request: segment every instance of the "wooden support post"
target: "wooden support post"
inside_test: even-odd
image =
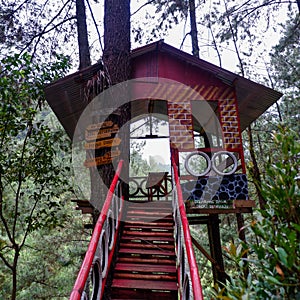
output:
[[[237,213],[236,215],[237,221],[238,232],[239,238],[240,239],[245,242],[246,242],[246,239],[244,230],[243,226],[244,228],[244,219],[242,214],[241,213]]]
[[[226,277],[223,259],[221,246],[220,231],[219,223],[220,221],[218,215],[219,214],[211,214],[209,215],[208,224],[208,232],[211,254],[212,258],[216,261],[217,264],[213,264],[212,267],[214,281],[215,283],[220,282],[224,282],[225,284]],[[218,268],[215,266],[218,265]]]
[[[246,243],[246,238],[244,228],[244,218],[242,214],[241,213],[237,213],[239,214],[236,214],[237,222],[238,231],[239,239]],[[244,274],[244,278],[246,278],[248,277],[249,271],[248,264],[245,264],[244,271],[243,269]],[[247,253],[245,253],[243,257],[244,258],[246,259],[247,257]]]

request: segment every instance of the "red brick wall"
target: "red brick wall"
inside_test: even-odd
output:
[[[182,100],[180,103],[168,102],[169,127],[170,138],[170,142],[173,148],[184,149],[188,150],[190,149],[194,149],[194,143],[193,130],[191,109],[191,105],[190,101],[186,100],[186,101]]]
[[[225,149],[232,148],[240,148],[242,147],[240,130],[239,127],[239,121],[237,108],[236,101],[235,99],[226,99],[222,100],[219,100],[220,121],[223,134],[223,138],[224,146]]]

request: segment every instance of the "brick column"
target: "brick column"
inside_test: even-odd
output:
[[[233,148],[242,148],[241,137],[239,122],[237,107],[235,99],[226,99],[222,100],[219,100],[220,121],[223,134],[224,149]]]
[[[170,139],[170,143],[172,146],[172,148],[183,149],[187,150],[194,149],[193,126],[192,122],[191,105],[190,101],[186,100],[186,101],[183,100],[179,102],[168,102],[169,129]]]

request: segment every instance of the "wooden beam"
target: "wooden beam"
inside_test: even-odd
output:
[[[248,207],[232,208],[225,209],[211,208],[204,208],[190,207],[186,207],[186,212],[189,214],[227,214],[234,213],[232,214],[243,213],[252,213],[252,207]],[[245,200],[248,201],[250,200]]]
[[[200,245],[196,239],[192,236],[192,241],[193,243],[196,247],[215,267],[219,272],[224,272],[224,274],[227,278],[228,276],[225,271],[225,270],[220,267],[215,259],[211,257],[205,249]]]
[[[208,217],[206,216],[191,216],[187,215],[188,219],[190,225],[207,224],[208,222]]]
[[[233,207],[238,208],[252,208],[256,206],[255,203],[255,201],[251,200],[233,200]]]
[[[215,284],[216,283],[221,282],[225,283],[226,279],[223,259],[222,252],[221,244],[220,229],[219,225],[220,221],[218,215],[216,214],[209,215],[208,229],[208,233],[211,253],[212,258],[216,261],[217,264],[213,264],[212,267],[213,275]],[[218,268],[215,266],[218,265]]]

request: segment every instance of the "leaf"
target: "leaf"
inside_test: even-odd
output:
[[[282,280],[284,280],[284,273],[281,268],[279,264],[276,264],[276,268],[275,266],[277,272],[281,277]]]
[[[284,266],[288,267],[288,263],[287,259],[288,255],[284,249],[280,247],[277,250],[280,261],[282,262]]]
[[[282,284],[279,280],[272,276],[265,276],[266,280],[270,282],[271,283],[278,285],[282,285]]]

